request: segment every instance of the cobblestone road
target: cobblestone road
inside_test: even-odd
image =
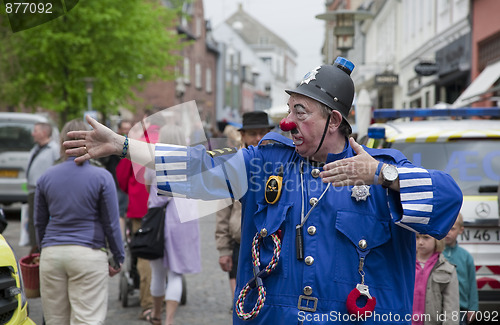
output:
[[[202,267],[202,272],[198,274],[186,275],[187,289],[187,304],[179,307],[176,318],[176,325],[197,325],[201,324],[220,325],[231,324],[231,315],[229,311],[231,306],[231,298],[227,274],[221,271],[218,262],[218,253],[215,247],[214,233],[215,229],[215,216],[211,215],[200,219]],[[118,298],[119,288],[119,275],[110,279],[108,311],[106,325],[131,325],[148,324],[147,322],[138,319],[140,308],[138,304],[138,289],[129,297],[129,307],[122,307]],[[9,213],[9,225],[3,234],[13,247],[18,259],[29,253],[29,247],[19,247],[19,215]],[[36,324],[42,325],[42,310],[40,298],[29,299],[30,316]]]

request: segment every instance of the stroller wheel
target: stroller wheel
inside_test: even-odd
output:
[[[121,274],[120,279],[120,287],[119,287],[121,302],[122,307],[128,307],[128,303],[129,285],[126,276],[123,274]]]

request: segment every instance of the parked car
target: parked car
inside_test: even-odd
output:
[[[457,239],[460,245],[473,256],[475,265],[480,307],[481,311],[496,311],[500,310],[500,217],[498,191],[500,180],[500,120],[490,118],[500,116],[500,108],[429,109],[408,109],[400,110],[382,109],[373,111],[376,119],[396,119],[381,123],[372,124],[368,131],[368,138],[366,143],[367,147],[392,148],[397,149],[404,153],[406,157],[416,165],[448,172],[455,180],[463,192],[462,212],[465,230]],[[419,119],[413,121],[397,119],[402,117]],[[467,117],[485,116],[489,119],[476,119]]]
[[[24,292],[22,278],[19,264],[16,259],[12,248],[1,234],[6,224],[2,209],[0,209],[0,324],[11,325],[36,325],[28,316],[28,301]]]
[[[39,114],[4,112],[0,112],[0,204],[7,205],[17,202],[27,202],[26,171],[29,160],[29,153],[34,144],[31,134],[34,124],[40,122],[47,122],[54,125],[50,119],[43,115]],[[53,129],[53,141],[59,141],[59,130],[54,126]]]

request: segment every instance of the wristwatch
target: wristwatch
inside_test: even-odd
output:
[[[397,168],[394,165],[386,164],[381,171],[381,173],[383,180],[382,186],[385,188],[389,188],[397,179],[399,175]]]

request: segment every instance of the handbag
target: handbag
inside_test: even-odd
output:
[[[140,258],[151,260],[157,259],[163,257],[164,253],[164,226],[167,203],[165,206],[159,207],[149,208],[146,214],[141,221],[141,228],[136,231],[131,240],[130,245],[130,251],[133,256]]]

